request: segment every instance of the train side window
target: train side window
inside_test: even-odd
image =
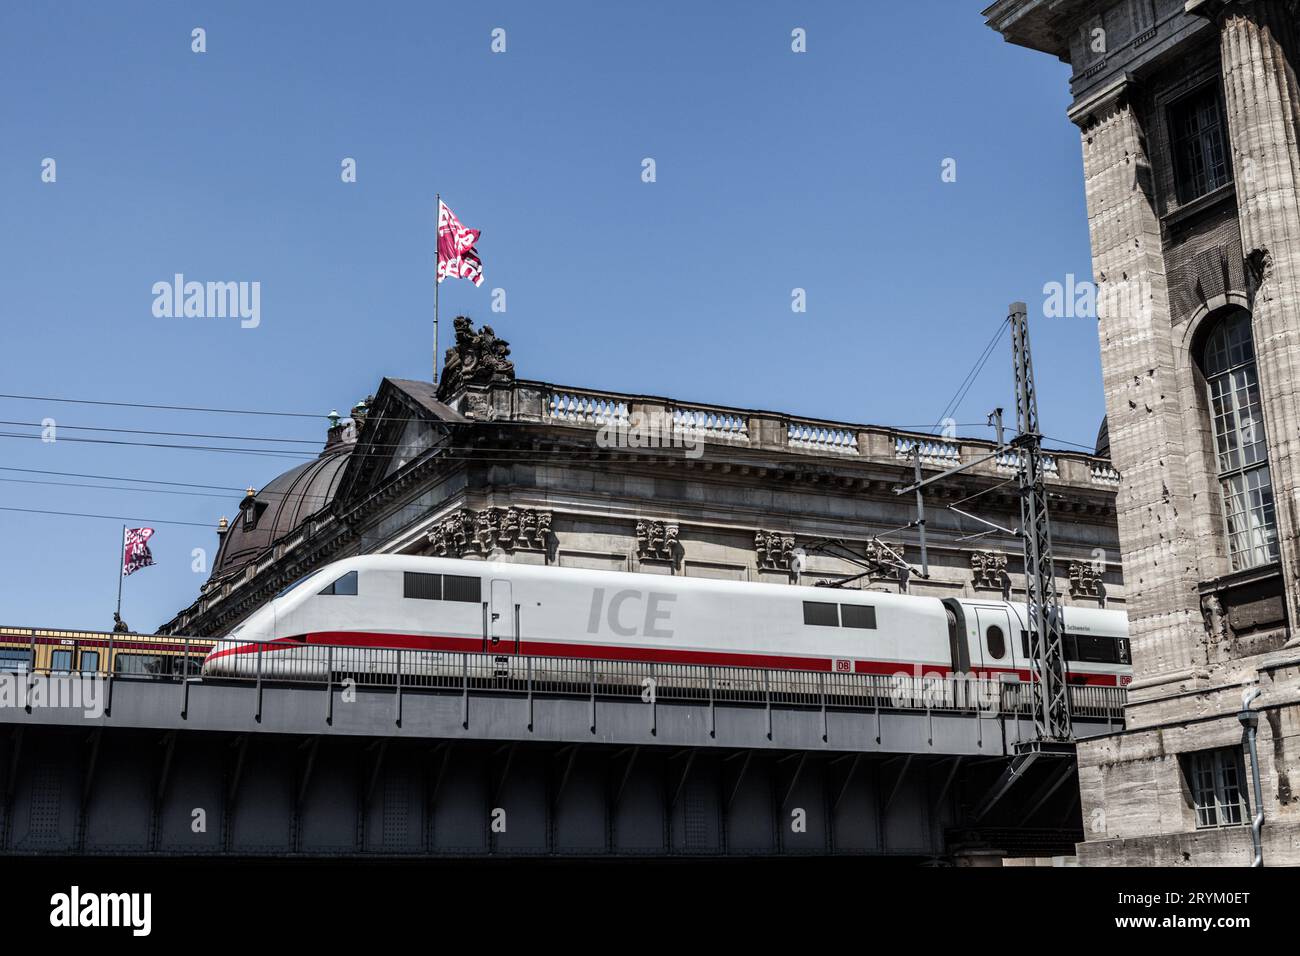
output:
[[[51,651],[50,668],[51,672],[67,673],[71,672],[72,668],[73,652],[71,648],[62,648]]]
[[[989,654],[994,660],[1001,660],[1005,657],[1007,648],[1003,630],[998,625],[990,625],[986,630],[986,641]]]
[[[476,603],[481,603],[481,579],[475,577],[455,575],[443,575],[443,599],[449,601]]]
[[[30,669],[31,655],[31,650],[0,649],[0,670],[9,671],[25,672]]]
[[[876,629],[876,616],[874,606],[860,605],[840,605],[843,626],[847,628]]]
[[[114,669],[117,674],[158,676],[170,673],[170,666],[163,655],[153,654],[120,653],[115,654]]]
[[[442,600],[442,576],[437,574],[406,571],[404,575],[404,597],[409,598],[431,600]]]
[[[1066,659],[1083,662],[1113,664],[1120,663],[1120,644],[1114,638],[1080,634],[1066,633]]]
[[[353,570],[348,572],[320,591],[320,595],[337,595],[354,596],[358,594],[357,571]]]
[[[839,605],[832,603],[803,601],[804,625],[839,627]]]
[[[98,672],[99,668],[99,651],[82,650],[80,656],[80,671],[84,674],[93,674]]]

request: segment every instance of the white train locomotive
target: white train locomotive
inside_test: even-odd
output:
[[[335,561],[291,585],[217,643],[204,661],[204,675],[324,678],[331,671],[396,672],[427,675],[459,667],[457,654],[397,653],[393,650],[485,652],[507,667],[517,654],[555,660],[569,658],[860,674],[966,674],[983,678],[1030,680],[1025,606],[994,600],[932,598],[856,590],[807,587],[398,555],[371,555]],[[1069,607],[1063,611],[1070,682],[1110,686],[1127,684],[1131,673],[1126,616],[1121,612]]]

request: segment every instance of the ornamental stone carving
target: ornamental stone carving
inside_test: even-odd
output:
[[[433,554],[449,557],[485,556],[496,550],[512,553],[519,551],[550,551],[552,512],[519,508],[511,506],[507,508],[461,509],[437,524],[426,536]]]
[[[1102,568],[1092,562],[1080,562],[1076,561],[1069,564],[1068,572],[1071,598],[1100,598],[1102,594]]]
[[[491,325],[484,325],[475,333],[471,319],[460,315],[454,320],[455,344],[445,352],[443,372],[437,393],[439,400],[446,400],[467,386],[509,382],[514,380],[515,373],[508,342],[497,337]]]
[[[895,580],[905,584],[909,576],[910,570],[905,563],[905,546],[901,543],[887,546],[873,539],[864,545],[864,554],[869,578]]]
[[[427,539],[434,554],[447,557],[462,557],[470,548],[470,544],[474,539],[475,513],[469,509],[461,509],[438,523],[428,534]]]
[[[794,536],[760,530],[755,533],[755,546],[757,566],[760,570],[798,572]]]
[[[971,564],[973,576],[973,584],[975,588],[992,589],[1006,592],[1008,575],[1008,557],[1003,553],[991,551],[976,551],[971,554]]]
[[[637,552],[640,561],[660,561],[670,563],[675,569],[679,566],[684,549],[679,540],[679,527],[676,523],[643,519],[637,521],[636,528]]]

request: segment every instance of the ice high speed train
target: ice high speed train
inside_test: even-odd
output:
[[[1030,680],[1029,645],[1024,605],[994,600],[922,597],[859,590],[736,582],[698,578],[398,555],[352,557],[326,565],[293,584],[235,628],[208,653],[202,672],[209,676],[324,677],[346,657],[348,670],[396,670],[427,674],[459,666],[456,654],[395,654],[392,649],[489,653],[507,664],[517,654],[550,659],[569,658],[886,675],[908,673]],[[1069,681],[1094,685],[1127,685],[1131,673],[1126,616],[1121,612],[1067,606],[1063,611]]]

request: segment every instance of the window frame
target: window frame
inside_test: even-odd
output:
[[[804,626],[821,627],[840,627],[840,617],[839,604],[835,602],[815,601],[806,600],[802,602]],[[810,611],[814,608],[828,614],[833,612],[834,622],[828,620],[822,621],[810,620]],[[829,608],[830,612],[824,611]]]
[[[1228,127],[1220,78],[1216,76],[1164,105],[1174,200],[1177,208],[1185,207],[1234,182]],[[1211,127],[1201,127],[1193,134],[1184,134],[1182,122],[1190,111],[1205,106],[1204,101],[1211,98],[1215,101],[1217,123],[1212,130],[1218,134],[1219,165],[1223,168],[1222,178],[1213,177],[1209,168],[1214,164],[1213,147],[1206,146]],[[1187,166],[1187,147],[1194,147],[1202,169],[1199,177],[1190,178]]]
[[[424,572],[403,570],[403,598],[415,600],[434,600],[441,601],[443,597],[443,575],[435,572]],[[430,593],[417,593],[425,589]]]
[[[878,626],[875,605],[840,604],[840,619],[842,627],[863,630],[876,630]],[[849,617],[846,613],[849,608],[863,612],[862,618],[865,623],[849,623]]]
[[[1257,358],[1254,348],[1252,315],[1247,309],[1236,306],[1214,319],[1198,350],[1198,365],[1202,376],[1214,466],[1229,561],[1233,572],[1264,566],[1280,559],[1275,495],[1273,490]],[[1246,335],[1233,338],[1232,331],[1243,329]],[[1243,412],[1251,416],[1243,426]]]
[[[30,649],[24,648],[0,648],[0,672],[29,673],[32,668],[32,653]]]
[[[474,575],[443,574],[441,585],[442,600],[458,603],[482,604],[483,600],[482,578]],[[455,582],[456,587],[466,586],[468,589],[462,593],[458,590],[455,591],[456,596],[450,596],[449,582]],[[469,589],[467,583],[473,581],[473,587]]]
[[[995,661],[1002,661],[1006,659],[1008,650],[1008,635],[1002,626],[996,622],[990,624],[985,628],[984,639],[990,657]],[[998,652],[995,653],[995,647],[991,637],[994,631],[998,636]]]
[[[1250,825],[1250,810],[1241,750],[1233,747],[1222,747],[1188,753],[1184,759],[1184,769],[1188,785],[1190,802],[1196,817],[1196,830],[1209,830]],[[1231,799],[1234,792],[1237,799]]]
[[[354,569],[346,572],[333,580],[318,592],[318,596],[357,596],[359,592],[359,577],[358,570]],[[338,591],[339,584],[350,579],[351,583],[351,590]]]
[[[802,604],[804,626],[845,628],[855,630],[878,630],[876,611],[876,605],[804,600]],[[810,611],[815,608],[820,610],[828,619],[820,621],[810,620]],[[849,623],[845,613],[849,608],[863,613],[859,615],[848,615],[859,619],[861,623]],[[833,610],[834,621],[829,620],[830,612],[823,610],[828,608]]]
[[[101,656],[99,649],[82,649],[78,657],[78,672],[84,675],[98,673]],[[88,658],[93,658],[93,665],[88,667]]]

